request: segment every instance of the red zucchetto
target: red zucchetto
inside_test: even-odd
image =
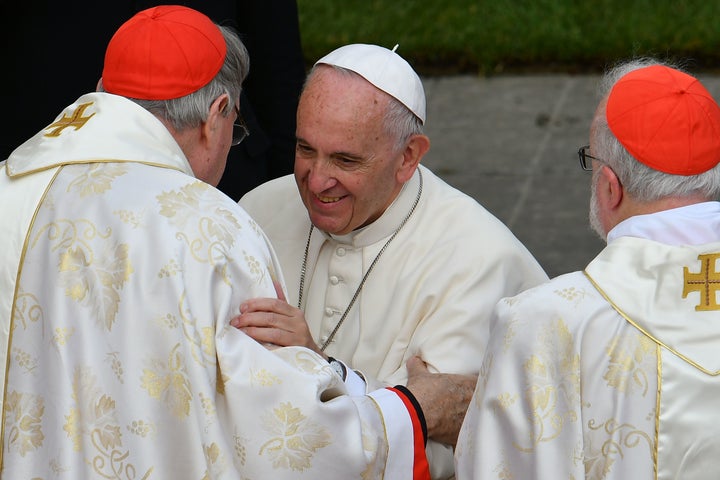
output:
[[[107,92],[132,98],[147,100],[167,100],[181,97],[194,92],[208,84],[219,72],[225,60],[226,44],[221,31],[207,16],[195,10],[180,5],[166,5],[150,8],[139,12],[122,25],[112,38],[106,50],[104,67],[102,75],[103,87]]]
[[[694,77],[666,66],[654,65],[630,72],[622,77],[613,87],[608,97],[606,112],[608,126],[618,140],[636,160],[652,168],[666,173],[686,176],[700,174],[716,166],[720,161],[720,108],[705,87]]]

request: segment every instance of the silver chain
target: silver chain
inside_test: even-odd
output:
[[[341,317],[326,340],[320,348],[324,352],[326,348],[331,342],[344,321],[359,295],[369,275],[381,256],[409,219],[415,210],[421,197],[423,184],[422,173],[418,167],[419,179],[419,186],[417,195],[411,208],[400,224],[378,253],[364,275],[352,298]],[[315,226],[311,223],[304,254],[304,257],[301,269],[298,304],[298,308],[301,308],[303,296],[310,242],[312,234]]]

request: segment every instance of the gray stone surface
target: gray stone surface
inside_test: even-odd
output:
[[[452,185],[473,197],[505,223],[535,256],[551,277],[583,268],[605,245],[588,226],[587,216],[591,173],[580,170],[577,158],[577,148],[588,143],[589,128],[598,100],[595,91],[599,77],[591,75],[538,75],[532,76],[508,76],[487,78],[470,76],[434,77],[423,78],[428,104],[426,131],[433,145],[422,162]],[[716,99],[720,97],[720,77],[700,77]]]

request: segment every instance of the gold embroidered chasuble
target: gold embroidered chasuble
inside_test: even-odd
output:
[[[322,358],[303,348],[281,348],[270,351],[227,324],[246,298],[274,295],[273,278],[284,283],[273,251],[257,224],[227,196],[194,178],[183,153],[158,119],[130,101],[108,94],[87,94],[66,109],[56,121],[13,152],[6,165],[9,176],[0,180],[0,190],[16,181],[25,182],[5,205],[27,205],[16,214],[3,213],[3,221],[18,224],[4,240],[0,284],[7,372],[3,409],[2,478],[276,478],[391,478],[412,478],[413,452],[409,413],[398,397],[385,389],[360,398],[343,395],[347,388]]]
[[[606,253],[588,266],[587,274],[623,317],[657,344],[659,393],[657,419],[657,475],[658,479],[681,478],[716,478],[720,468],[720,416],[717,412],[717,400],[720,396],[720,309],[717,303],[717,293],[720,288],[720,242],[708,245],[677,247],[655,243],[651,248],[647,248],[648,241],[624,236],[609,245]],[[629,269],[637,273],[629,280],[622,275]]]
[[[11,181],[5,160],[0,165],[0,206],[0,223],[3,227],[4,232],[0,239],[0,284],[3,288],[0,292],[0,366],[0,385],[4,385],[6,378],[7,354],[11,323],[11,314],[13,310],[18,277],[28,231],[41,197],[45,192],[47,187],[56,173],[56,168],[46,169],[36,174],[23,177]],[[0,412],[5,398],[0,397]]]
[[[501,302],[494,312],[491,342],[474,397],[461,431],[456,454],[457,479],[520,479],[571,478],[608,479],[665,479],[676,478],[715,479],[720,468],[720,417],[715,400],[720,397],[720,354],[720,312],[713,306],[717,299],[720,243],[695,246],[671,246],[641,238],[621,237],[609,244],[587,268],[585,274],[577,272],[557,277],[548,283]]]

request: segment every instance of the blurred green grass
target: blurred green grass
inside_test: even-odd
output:
[[[595,72],[621,59],[647,55],[679,61],[695,70],[716,71],[720,65],[720,0],[599,0],[595,1],[549,0],[445,0],[297,0],[303,49],[308,65],[338,46],[350,43],[374,43],[390,48],[399,43],[398,52],[423,75],[466,73],[485,75],[515,72]]]

